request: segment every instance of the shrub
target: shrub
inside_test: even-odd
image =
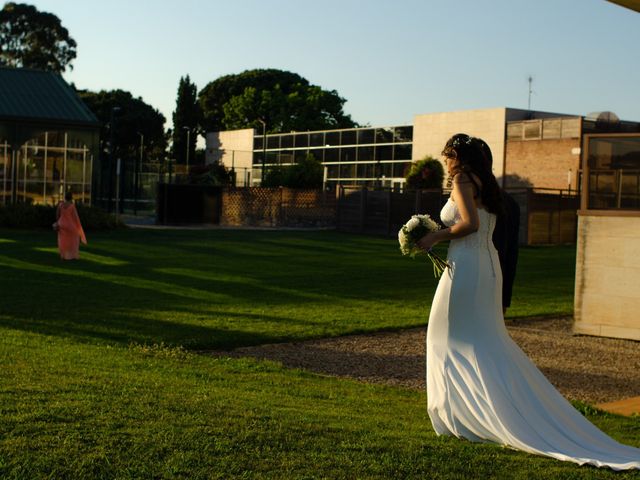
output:
[[[22,203],[0,206],[0,227],[10,228],[33,229],[51,229],[56,219],[56,207],[44,205],[34,205]],[[125,227],[123,222],[112,215],[99,208],[82,204],[76,205],[84,230],[89,231],[107,230]]]
[[[441,162],[432,157],[428,156],[411,164],[411,166],[405,178],[408,187],[412,188],[421,189],[442,188],[442,184],[444,179],[444,169]]]
[[[324,172],[322,164],[312,154],[308,154],[303,160],[296,164],[291,166],[277,166],[268,168],[265,174],[265,178],[261,185],[265,187],[276,187],[281,186],[291,188],[321,188],[323,183],[323,176]]]

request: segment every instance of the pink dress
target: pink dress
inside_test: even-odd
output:
[[[79,258],[79,243],[87,244],[86,238],[76,209],[74,203],[61,202],[58,206],[58,218],[57,222],[58,226],[58,245],[61,259],[68,260]]]

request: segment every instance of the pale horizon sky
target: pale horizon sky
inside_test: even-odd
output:
[[[344,109],[357,123],[378,126],[411,124],[416,114],[498,107],[527,108],[529,75],[533,77],[532,110],[580,115],[607,110],[615,112],[621,119],[640,121],[640,64],[636,47],[640,44],[640,14],[603,0],[487,0],[406,0],[388,1],[326,0],[322,2],[283,0],[209,0],[156,1],[35,0],[28,3],[58,16],[78,44],[74,68],[62,76],[79,88],[94,90],[125,89],[161,111],[167,119],[166,128],[171,127],[179,79],[188,74],[199,90],[220,76],[257,68],[275,68],[295,72],[324,89],[335,90],[347,100]]]

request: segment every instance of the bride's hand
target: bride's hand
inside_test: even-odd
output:
[[[428,233],[417,242],[417,245],[421,248],[426,251],[430,250],[437,242],[435,234],[431,232],[432,233]]]

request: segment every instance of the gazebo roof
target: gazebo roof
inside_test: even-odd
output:
[[[0,67],[0,121],[49,123],[56,125],[72,125],[97,127],[99,123],[96,117],[82,101],[71,86],[57,73],[29,69]]]

